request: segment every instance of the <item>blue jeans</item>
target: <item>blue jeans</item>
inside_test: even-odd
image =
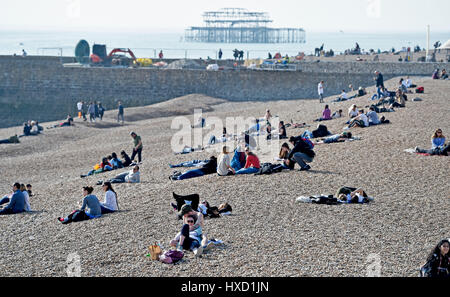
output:
[[[189,161],[174,165],[169,164],[170,169],[171,168],[184,167],[195,167],[200,165],[200,163],[205,163],[209,160],[192,160],[194,161]]]
[[[304,168],[307,164],[305,163],[309,163],[313,161],[313,158],[303,153],[298,152],[293,155],[294,160],[299,164],[301,168]]]
[[[102,205],[100,205],[101,210],[101,214],[115,213],[113,212],[116,212],[107,208]]]
[[[10,198],[9,198],[5,196],[6,197],[3,197],[0,201],[0,205],[2,205],[10,202]]]
[[[236,172],[235,174],[237,175],[240,174],[251,174],[256,173],[260,170],[259,169],[254,167],[250,167],[248,168],[244,168],[237,171]]]
[[[199,177],[204,175],[203,171],[200,169],[192,169],[180,175],[177,179],[180,180],[192,178]]]

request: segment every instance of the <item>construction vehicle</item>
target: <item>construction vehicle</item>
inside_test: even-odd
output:
[[[108,67],[113,66],[121,66],[125,67],[136,66],[140,66],[133,52],[128,48],[127,49],[123,48],[114,48],[107,56],[106,45],[94,44],[92,49],[92,53],[90,56],[90,64],[93,66],[104,66]],[[128,58],[126,55],[120,55],[116,53],[127,53],[132,57]]]

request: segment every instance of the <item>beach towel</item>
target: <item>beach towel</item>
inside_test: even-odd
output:
[[[422,153],[416,152],[414,148],[409,148],[404,150],[405,152],[419,155],[426,156],[434,156],[436,155],[432,155],[427,153]],[[441,156],[446,156],[444,155],[438,155]]]

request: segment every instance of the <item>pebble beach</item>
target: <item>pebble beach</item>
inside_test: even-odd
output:
[[[74,127],[47,129],[39,137],[24,137],[19,144],[0,144],[0,196],[8,194],[14,182],[32,183],[34,196],[29,199],[34,212],[0,217],[0,276],[67,276],[67,257],[75,252],[81,259],[81,276],[184,277],[297,277],[308,276],[331,277],[366,276],[375,258],[381,262],[381,277],[416,277],[428,254],[440,239],[450,237],[449,215],[450,211],[449,158],[438,156],[429,157],[403,152],[410,147],[429,148],[431,135],[439,127],[450,140],[450,81],[434,81],[429,78],[412,77],[413,83],[425,87],[425,94],[409,94],[406,107],[384,115],[392,123],[368,128],[352,128],[351,132],[362,140],[343,143],[317,145],[311,172],[287,171],[270,175],[255,175],[219,177],[215,174],[181,181],[171,181],[168,177],[173,171],[168,165],[196,159],[208,159],[212,152],[198,152],[176,156],[171,149],[171,137],[178,131],[171,129],[173,118],[185,115],[194,125],[193,110],[201,107],[204,117],[263,117],[267,108],[285,122],[309,123],[308,131],[314,130],[318,124],[312,121],[321,116],[324,105],[318,99],[260,102],[235,102],[194,94],[146,107],[125,108],[125,126],[116,123],[117,110],[107,111],[102,122],[91,124],[76,118]],[[233,208],[232,215],[205,221],[204,233],[224,242],[197,258],[189,251],[175,266],[148,259],[148,246],[157,242],[167,251],[170,241],[182,226],[171,209],[172,192],[182,195],[197,193],[212,205],[228,202]],[[80,175],[85,174],[105,156],[125,150],[131,155],[132,145],[131,130],[142,137],[144,147],[141,168],[141,184],[113,184],[122,211],[92,220],[62,226],[57,217],[69,215],[82,199],[82,186],[94,186],[94,193],[102,201],[104,194],[96,181],[111,178],[125,170],[121,169],[81,179]],[[361,187],[376,200],[372,203],[328,206],[296,203],[296,197],[323,194],[334,194],[342,186]],[[341,108],[345,114],[352,103],[365,109],[376,88],[370,87],[367,95],[350,101],[331,103],[337,96],[324,98],[333,112]],[[347,118],[323,122],[332,133],[341,133]],[[22,132],[20,126],[0,130],[0,140]],[[256,153],[263,162],[274,162],[275,155]],[[298,136],[305,130],[289,127],[287,131],[288,136]],[[398,77],[384,83],[390,91],[398,85]],[[41,123],[45,128],[57,123]],[[422,101],[412,102],[418,96]]]

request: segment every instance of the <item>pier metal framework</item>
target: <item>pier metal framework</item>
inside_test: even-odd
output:
[[[204,12],[203,18],[205,26],[201,27],[192,27],[185,32],[185,41],[190,42],[228,43],[305,43],[305,31],[301,28],[272,28],[268,27],[269,23],[273,22],[269,17],[268,13],[264,12],[251,12],[245,9],[239,8],[224,8],[218,11]]]

